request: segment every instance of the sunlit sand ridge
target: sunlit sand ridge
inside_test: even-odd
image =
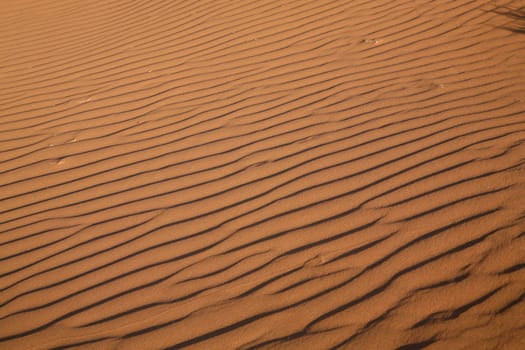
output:
[[[0,349],[268,349],[525,349],[525,16],[523,1],[335,0],[69,1],[2,0],[0,15],[0,328]]]

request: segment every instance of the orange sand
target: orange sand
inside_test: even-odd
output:
[[[252,0],[150,1],[2,0],[0,20],[0,349],[266,349],[525,349],[525,1],[431,0]]]

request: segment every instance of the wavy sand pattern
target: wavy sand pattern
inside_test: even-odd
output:
[[[0,349],[269,349],[525,349],[525,30],[524,1],[440,0],[349,0],[55,1],[3,0],[0,18]]]

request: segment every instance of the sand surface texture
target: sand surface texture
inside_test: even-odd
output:
[[[1,0],[0,25],[0,349],[269,349],[525,349],[525,14],[523,1],[431,0],[198,0],[55,1]]]

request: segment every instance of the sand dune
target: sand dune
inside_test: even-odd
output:
[[[525,349],[525,46],[523,1],[256,0],[174,1],[55,1],[3,0],[0,18],[0,349],[269,349]]]

